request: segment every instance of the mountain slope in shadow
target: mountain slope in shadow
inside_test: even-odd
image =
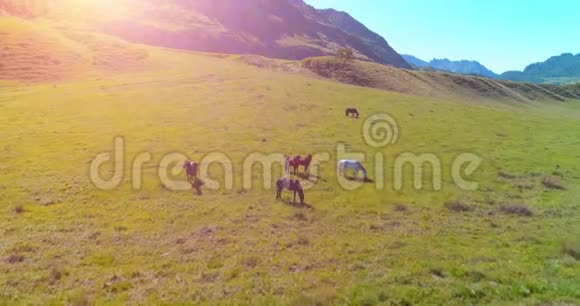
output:
[[[131,41],[153,45],[198,51],[222,53],[255,54],[276,58],[291,59],[303,59],[308,57],[335,54],[338,48],[352,48],[356,58],[404,68],[412,68],[388,44],[385,39],[369,30],[353,18],[344,13],[337,12],[333,10],[317,10],[299,0],[197,0],[193,1],[183,0],[168,1],[152,0],[140,1],[138,7],[133,8],[131,14],[103,22],[98,26],[106,32]]]

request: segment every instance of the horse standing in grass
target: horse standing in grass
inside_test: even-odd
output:
[[[197,180],[197,176],[199,165],[198,163],[191,161],[185,161],[183,165],[183,167],[185,170],[187,177],[188,182],[193,185],[193,183]]]
[[[304,166],[304,172],[307,173],[310,165],[312,161],[312,154],[311,156],[310,154],[303,158],[299,155],[294,157],[286,157],[286,164],[285,166],[287,174],[289,172],[289,168],[292,167],[293,169],[293,173],[297,173],[299,169],[300,166]]]
[[[299,180],[293,180],[289,178],[281,178],[276,181],[276,199],[281,199],[282,197],[282,192],[285,188],[286,189],[293,192],[294,194],[293,202],[296,202],[296,194],[298,193],[300,200],[300,204],[303,205],[304,203],[304,191],[302,186],[301,185]]]
[[[354,118],[359,118],[359,113],[357,109],[355,108],[347,108],[345,111],[345,116],[347,117],[352,116]]]
[[[363,165],[358,161],[352,160],[340,160],[338,166],[338,171],[340,176],[344,176],[346,171],[346,170],[351,169],[349,170],[353,171],[354,175],[358,177],[359,173],[359,172],[363,172],[365,182],[368,178],[367,176],[367,172]]]

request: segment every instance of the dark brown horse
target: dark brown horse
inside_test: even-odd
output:
[[[282,197],[282,192],[285,188],[286,189],[293,192],[294,194],[293,202],[296,202],[296,194],[298,193],[300,200],[300,204],[304,205],[304,191],[302,186],[301,185],[299,180],[293,180],[289,178],[281,178],[277,180],[276,185],[277,189],[276,190],[276,199],[281,199]]]
[[[193,185],[194,181],[198,180],[197,179],[197,176],[199,165],[198,163],[191,161],[185,161],[183,165],[183,167],[185,170],[187,177],[188,182]]]
[[[302,157],[298,155],[294,157],[286,157],[286,171],[289,172],[289,168],[292,167],[293,169],[293,173],[297,173],[298,169],[299,171],[299,166],[304,166],[304,172],[306,173],[308,170],[312,160],[312,154],[311,156],[310,154],[303,158]]]
[[[355,117],[353,118],[357,118],[359,117],[359,113],[357,109],[355,108],[347,108],[345,111],[345,116],[349,117],[350,116]]]

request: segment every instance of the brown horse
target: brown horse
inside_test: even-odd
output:
[[[302,157],[298,155],[294,157],[286,157],[286,172],[289,172],[289,168],[292,167],[293,169],[293,173],[297,173],[299,169],[299,166],[304,166],[304,170],[305,174],[307,172],[312,160],[312,154],[311,156],[310,154],[303,158]]]
[[[345,116],[347,117],[352,116],[354,118],[359,118],[359,113],[357,109],[355,108],[347,108],[345,111]]]
[[[199,164],[195,162],[191,161],[185,161],[183,165],[183,167],[185,170],[187,177],[188,182],[193,185],[194,181],[197,181],[197,174],[199,166]]]
[[[293,192],[294,194],[293,202],[296,202],[296,194],[298,193],[300,200],[300,202],[303,206],[304,202],[304,191],[302,186],[301,185],[299,180],[294,180],[287,178],[281,178],[277,180],[276,185],[277,189],[276,190],[276,199],[281,199],[282,197],[281,195],[283,190],[286,189]]]

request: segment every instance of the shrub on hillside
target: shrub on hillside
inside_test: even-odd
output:
[[[528,217],[533,216],[533,213],[530,208],[529,208],[524,204],[503,204],[500,208],[501,211],[506,214],[517,215],[524,216]]]
[[[546,188],[558,190],[564,190],[566,189],[563,185],[560,179],[556,177],[550,176],[544,176],[542,179],[542,183]]]
[[[8,263],[13,264],[24,262],[25,258],[23,255],[18,254],[13,254],[9,256],[4,260]]]
[[[400,203],[399,203],[395,205],[395,211],[404,212],[406,212],[408,209],[407,205]]]
[[[354,59],[354,54],[351,48],[341,48],[337,50],[336,57],[341,60],[344,61],[349,61]]]
[[[22,205],[18,205],[14,207],[14,212],[18,214],[21,214],[25,212],[25,210],[23,206]]]
[[[302,66],[323,77],[333,79],[340,82],[360,86],[372,87],[373,80],[369,75],[368,71],[365,71],[364,67],[355,61],[344,61],[334,57],[318,57],[316,58],[309,58],[302,61]]]
[[[456,201],[450,201],[445,203],[445,207],[451,211],[460,212],[465,212],[473,210],[473,208],[467,204],[459,200],[454,200]]]
[[[562,247],[562,252],[565,254],[569,255],[575,259],[578,260],[580,260],[580,243],[564,243]]]
[[[498,174],[499,177],[506,179],[513,179],[517,178],[517,176],[508,172],[502,171],[501,170]]]

